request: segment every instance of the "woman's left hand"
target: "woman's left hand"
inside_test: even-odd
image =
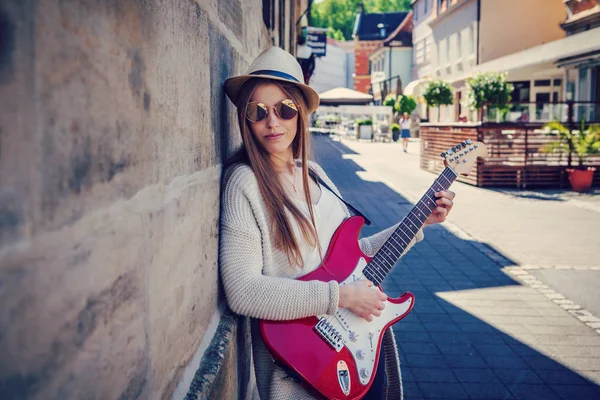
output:
[[[437,198],[436,203],[436,207],[431,214],[427,219],[424,224],[425,226],[434,224],[444,222],[447,216],[451,210],[454,204],[453,201],[455,194],[454,192],[448,190],[444,191],[436,192],[435,197]]]

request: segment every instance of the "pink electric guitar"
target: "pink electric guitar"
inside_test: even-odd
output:
[[[263,339],[276,360],[300,378],[303,385],[316,394],[329,399],[360,399],[367,393],[375,376],[383,334],[387,328],[407,315],[414,305],[414,295],[408,291],[396,299],[388,298],[386,306],[381,315],[368,322],[346,309],[339,309],[334,316],[325,315],[289,321],[260,321]],[[434,193],[448,189],[459,174],[468,175],[477,157],[484,157],[488,154],[484,144],[468,140],[442,154],[446,167],[425,194],[401,222],[398,227],[373,258],[365,256],[359,247],[358,236],[364,222],[363,217],[355,216],[344,221],[334,234],[323,262],[318,269],[298,279],[305,281],[315,280],[328,281],[335,280],[341,283],[350,283],[360,279],[369,279],[378,287],[394,266],[435,207]]]

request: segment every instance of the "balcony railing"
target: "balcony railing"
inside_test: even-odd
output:
[[[545,102],[541,103],[525,102],[511,102],[506,109],[502,110],[492,107],[484,107],[481,114],[481,120],[485,123],[543,123],[553,121],[559,121],[563,123],[578,123],[584,120],[586,123],[595,122],[600,122],[600,102],[579,102],[570,101],[566,102]]]

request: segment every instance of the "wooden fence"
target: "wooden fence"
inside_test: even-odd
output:
[[[467,139],[476,140],[485,143],[488,149],[488,158],[478,161],[472,172],[467,177],[459,176],[458,180],[481,187],[552,188],[564,188],[569,187],[567,172],[568,159],[566,154],[540,152],[540,147],[557,139],[553,136],[547,135],[541,130],[543,124],[508,123],[504,124],[500,123],[466,124],[443,125],[435,124],[422,124],[420,128],[421,144],[421,156],[420,165],[422,169],[436,173],[440,173],[444,167],[440,154],[449,148]],[[593,186],[600,187],[600,156],[593,156],[588,160],[588,164],[599,169],[594,175]]]

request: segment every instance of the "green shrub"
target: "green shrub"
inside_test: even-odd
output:
[[[396,131],[400,131],[401,129],[400,125],[396,123],[393,123],[391,126],[391,130],[392,132]]]
[[[369,126],[373,124],[373,121],[370,119],[366,119],[362,120],[357,120],[356,123],[358,126],[365,125],[369,125]]]

